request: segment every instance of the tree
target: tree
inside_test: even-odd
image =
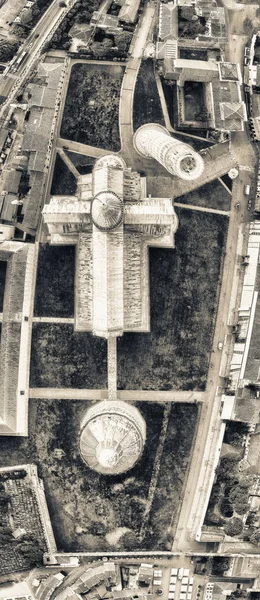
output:
[[[239,503],[235,503],[234,507],[237,514],[242,515],[246,514],[247,513],[249,509],[249,505],[248,502],[237,502]]]
[[[251,20],[247,17],[246,17],[243,22],[243,32],[248,35],[251,35],[253,30],[253,25]]]
[[[4,41],[0,43],[0,59],[2,62],[6,62],[11,60],[16,52],[17,52],[19,46],[19,42],[12,42]]]
[[[133,532],[129,531],[130,532],[127,532],[122,536],[120,540],[122,547],[126,550],[131,550],[135,549],[139,547],[139,541],[137,537]]]
[[[249,537],[251,543],[255,545],[259,545],[260,541],[260,529],[257,529],[250,537],[250,539]]]
[[[224,527],[225,534],[232,537],[234,537],[241,534],[243,530],[243,524],[242,520],[236,517],[233,517]]]
[[[230,563],[230,559],[226,557],[219,556],[217,556],[213,558],[212,567],[212,573],[215,575],[223,575],[223,573],[229,569]]]

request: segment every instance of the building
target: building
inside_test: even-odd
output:
[[[245,104],[242,100],[241,93],[241,86],[242,80],[240,68],[239,64],[224,62],[191,60],[185,59],[175,59],[167,63],[168,72],[165,72],[165,77],[177,81],[177,90],[178,112],[176,125],[180,127],[202,127],[215,129],[219,131],[243,131],[244,127],[244,123],[247,119],[247,114]],[[189,97],[194,95],[187,91],[187,83],[191,87],[199,83],[201,84],[200,92],[201,106],[196,103],[193,112],[193,116],[187,116],[186,106],[192,102]],[[203,104],[207,113],[203,121],[197,119],[196,114]]]
[[[9,507],[2,508],[1,519],[3,526],[11,527],[14,534],[19,530],[21,535],[18,536],[14,535],[12,541],[7,540],[1,542],[0,553],[0,576],[17,571],[29,570],[31,566],[31,557],[20,552],[20,548],[23,532],[35,543],[35,547],[40,547],[42,555],[46,552],[51,552],[55,553],[57,549],[54,537],[46,500],[43,483],[38,477],[37,468],[34,464],[0,468],[1,486],[1,493],[7,494]],[[10,513],[13,519],[10,521]]]
[[[52,197],[50,203],[43,208],[43,218],[48,230],[50,244],[73,244],[77,245],[76,266],[75,331],[91,331],[96,335],[108,338],[119,336],[125,331],[149,331],[150,326],[149,303],[149,267],[148,246],[174,247],[174,234],[178,225],[178,221],[171,198],[146,198],[146,179],[127,168],[123,160],[114,155],[106,155],[96,161],[92,174],[81,176],[78,181],[78,196],[62,196]]]
[[[151,123],[141,126],[136,132],[134,136],[134,145],[137,151],[144,156],[153,158],[163,165],[165,169],[173,175],[187,181],[198,179],[202,174],[204,167],[204,163],[202,157],[187,144],[183,143],[171,136],[165,128],[158,124]]]
[[[119,12],[118,18],[120,23],[121,22],[132,24],[136,22],[138,14],[138,12],[140,4],[140,0],[124,0],[124,2]]]
[[[55,62],[48,53],[45,57],[44,61],[39,64],[35,81],[28,84],[25,93],[25,99],[27,99],[27,121],[22,143],[21,154],[27,156],[28,163],[27,172],[29,176],[29,191],[25,197],[22,212],[24,229],[32,232],[36,231],[40,215],[40,208],[44,186],[45,177],[49,167],[52,147],[52,140],[61,96],[65,70],[66,65],[64,56],[55,56]]]
[[[2,323],[0,354],[0,435],[27,435],[27,428],[29,385],[30,347],[31,345],[31,324],[30,317],[33,308],[34,294],[34,275],[37,257],[35,245],[5,240],[0,244],[0,260],[7,263]]]
[[[83,459],[89,467],[105,475],[115,475],[126,471],[133,467],[136,462],[141,456],[146,437],[146,429],[145,422],[139,411],[134,406],[121,401],[105,401],[96,404],[88,410],[81,424],[80,445],[81,455]]]

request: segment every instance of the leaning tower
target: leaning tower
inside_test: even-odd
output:
[[[170,136],[169,132],[162,126],[158,124],[152,123],[141,126],[136,132],[134,136],[134,146],[138,153],[148,158],[154,158],[170,173],[184,180],[194,180],[200,177],[204,168],[203,158],[188,145]]]
[[[113,401],[105,400],[96,404],[87,411],[81,424],[80,445],[81,456],[89,467],[104,475],[116,475],[131,469],[140,457],[142,453],[146,437],[146,427],[145,422],[139,410],[135,407],[122,401],[114,400]]]

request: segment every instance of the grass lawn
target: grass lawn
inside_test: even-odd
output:
[[[216,179],[202,186],[191,192],[175,199],[176,202],[198,206],[228,211],[230,210],[232,196],[218,179]]]
[[[39,474],[43,479],[54,532],[58,548],[66,551],[127,550],[133,540],[138,548],[137,537],[141,527],[160,434],[164,410],[164,406],[156,403],[141,402],[136,404],[146,420],[147,430],[147,439],[142,456],[133,469],[123,475],[112,477],[99,475],[90,469],[81,459],[79,452],[79,432],[80,422],[91,402],[59,400],[61,401],[30,400],[29,420],[29,438],[0,438],[0,464],[10,465],[33,461],[38,466]],[[145,536],[141,545],[145,549],[170,548],[173,538],[173,531],[167,531],[172,518],[177,512],[181,498],[183,482],[189,459],[197,417],[197,409],[196,405],[172,404],[169,417],[168,427],[161,464],[157,481],[158,487],[151,509]],[[55,448],[63,449],[64,455],[60,460],[54,453]]]
[[[31,371],[31,387],[63,387],[86,388],[102,388],[107,387],[107,345],[106,340],[94,336],[90,333],[75,333],[72,325],[58,325],[38,323],[34,323],[33,327],[32,336]]]
[[[48,244],[41,244],[39,251],[37,276],[34,313],[37,316],[70,317],[74,317],[74,279],[75,257],[75,246],[51,246]]]
[[[175,238],[177,248],[171,249],[150,248],[150,298],[151,332],[146,334],[136,333],[125,333],[118,341],[118,389],[153,389],[162,390],[173,389],[188,390],[193,389],[204,390],[206,381],[220,287],[222,259],[225,248],[228,219],[223,216],[180,209],[176,209],[180,222]]]
[[[157,88],[154,72],[154,65],[152,59],[149,59],[142,62],[139,70],[134,93],[133,114],[133,121],[134,131],[138,129],[142,125],[148,123],[158,123],[165,126],[159,94]]]
[[[5,261],[0,261],[0,312],[3,312],[4,295],[5,289],[5,280],[6,276],[7,262]]]
[[[96,160],[94,157],[92,157],[85,155],[69,151],[66,151],[66,153],[81,175],[86,174],[92,172],[93,166]]]
[[[56,158],[51,190],[51,194],[56,195],[75,195],[77,187],[77,182],[75,177],[64,162],[57,152]]]
[[[120,151],[119,123],[119,100],[121,85],[124,73],[124,69],[122,66],[78,64],[73,66],[67,94],[61,129],[61,137],[113,151]]]
[[[63,387],[86,388],[107,388],[107,342],[101,338],[95,337],[90,333],[75,333],[72,325],[55,325],[47,323],[34,323],[33,327],[32,336],[31,371],[31,387]]]

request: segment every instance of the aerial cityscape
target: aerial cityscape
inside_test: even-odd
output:
[[[0,600],[158,600],[260,600],[260,15],[260,0],[0,0],[0,507]]]

